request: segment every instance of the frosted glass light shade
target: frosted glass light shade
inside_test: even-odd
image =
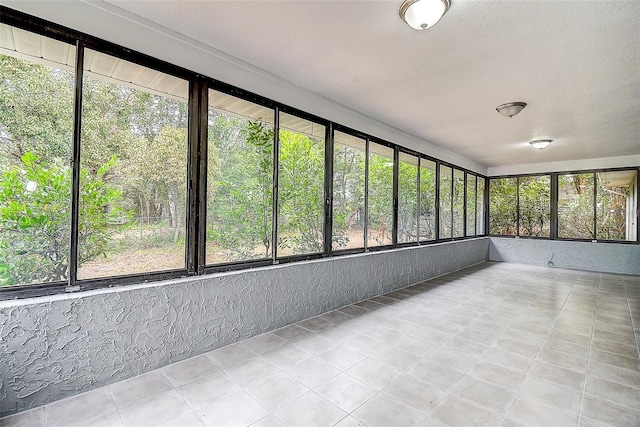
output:
[[[534,148],[539,149],[543,149],[549,146],[552,141],[553,140],[533,140],[535,141],[531,141],[530,143]]]
[[[511,102],[505,104],[499,105],[496,109],[500,114],[506,117],[512,117],[522,111],[527,104],[523,102]]]
[[[431,27],[436,24],[449,8],[450,4],[450,0],[405,0],[401,6],[400,11],[400,17],[412,28],[418,30],[423,30]]]

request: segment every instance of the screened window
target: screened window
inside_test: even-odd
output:
[[[285,113],[280,113],[279,146],[278,218],[278,256],[288,256],[323,252],[324,199],[324,150],[325,126]]]
[[[465,227],[464,223],[465,215],[465,176],[464,171],[458,169],[454,169],[453,186],[453,237],[463,237],[465,233]]]
[[[420,218],[419,222],[420,228],[420,241],[436,240],[436,185],[437,181],[436,164],[434,161],[420,158]]]
[[[274,110],[213,90],[209,90],[208,132],[207,191],[206,264],[212,264],[270,258],[273,250],[272,234],[273,178]]]
[[[364,248],[365,241],[364,237],[365,229],[365,174],[366,152],[366,140],[340,132],[335,132],[334,136],[333,185],[333,215],[332,250]]]
[[[371,247],[388,245],[392,245],[393,219],[393,181],[394,149],[372,142],[369,144],[368,163],[368,235],[367,246]]]
[[[399,167],[398,210],[398,243],[418,242],[418,157],[401,152],[399,154]]]
[[[440,190],[439,197],[440,204],[439,208],[439,239],[451,238],[453,236],[452,231],[452,196],[453,186],[452,177],[453,169],[447,166],[441,165],[440,168],[440,177],[439,186]]]
[[[489,208],[490,214],[489,229],[489,233],[495,235],[517,235],[517,178],[509,178],[491,179],[489,189]]]
[[[71,45],[0,23],[0,74],[1,78],[0,89],[0,287],[62,281],[68,279],[69,269],[71,206],[71,164],[73,140],[74,68],[76,49]],[[108,230],[107,217],[98,212],[95,217],[99,230]]]
[[[187,126],[187,113],[188,81],[102,53],[87,49],[85,53],[83,85],[80,196],[78,250],[79,265],[78,278],[84,279],[185,268],[186,190],[188,151]]]
[[[542,176],[526,176],[518,178],[518,209],[519,231],[519,236],[550,237],[550,220],[551,200],[550,175],[544,175]]]
[[[558,237],[563,238],[586,239],[595,239],[594,228],[594,173],[586,173],[584,174],[570,174],[558,176]]]
[[[637,236],[636,216],[637,198],[637,172],[633,170],[596,172],[597,191],[596,198],[596,238],[602,240],[636,240]]]
[[[471,236],[476,235],[476,209],[475,211],[476,203],[476,175],[467,174],[466,186],[467,190],[466,205],[466,235]]]

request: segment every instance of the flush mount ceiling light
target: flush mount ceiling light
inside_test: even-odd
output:
[[[543,149],[549,146],[553,140],[545,139],[540,139],[542,140],[538,140],[530,141],[531,146],[537,149]]]
[[[523,102],[512,102],[506,103],[498,106],[496,109],[500,114],[506,117],[512,117],[517,114],[525,108],[527,104]]]
[[[437,23],[450,7],[450,0],[404,0],[404,1],[399,10],[400,17],[412,28],[416,30],[424,30],[431,27]]]

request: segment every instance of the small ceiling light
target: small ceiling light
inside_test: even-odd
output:
[[[500,105],[496,107],[496,111],[497,111],[502,115],[509,118],[514,116],[521,112],[527,105],[526,103],[522,102],[511,102]]]
[[[553,140],[545,139],[543,140],[535,140],[530,142],[531,146],[532,146],[537,149],[543,149],[549,146]]]
[[[431,27],[437,23],[450,7],[450,0],[404,0],[404,1],[399,10],[400,17],[412,28],[418,30],[424,30]]]

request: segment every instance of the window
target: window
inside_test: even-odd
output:
[[[335,132],[334,136],[333,181],[333,209],[332,250],[364,248],[365,241],[364,237],[365,229],[365,182],[366,140],[340,132]]]
[[[0,23],[3,50],[0,56],[0,74],[2,81],[0,85],[0,287],[63,281],[68,279],[69,270],[71,207],[71,161],[73,144],[74,70],[76,51],[74,46]]]
[[[278,256],[286,256],[323,252],[324,196],[324,150],[325,126],[285,113],[280,113],[279,144],[278,220]]]
[[[624,240],[631,241],[637,239],[636,215],[637,199],[637,171],[632,170],[596,172],[597,191],[596,196],[596,238],[600,240]]]
[[[78,255],[79,262],[78,279],[84,279],[185,268],[186,190],[188,154],[187,113],[188,82],[170,75],[92,50],[85,50],[82,107],[81,170],[80,181]]]
[[[594,176],[591,172],[582,174],[570,174],[558,176],[558,238],[586,239],[595,239],[594,228]]]
[[[368,160],[368,234],[367,247],[383,246],[392,244],[393,204],[393,179],[394,151],[392,148],[371,142],[369,145]]]
[[[453,186],[453,237],[463,237],[465,233],[465,227],[464,223],[465,215],[465,175],[463,171],[458,169],[454,169]]]
[[[477,190],[476,194],[477,198],[476,209],[476,235],[484,235],[486,231],[485,230],[485,218],[484,214],[485,196],[485,184],[486,180],[482,177],[477,177]]]
[[[517,178],[513,178],[509,178],[491,179],[489,189],[489,208],[490,212],[489,233],[493,235],[517,235]]]
[[[466,204],[467,208],[466,223],[466,236],[472,236],[476,235],[476,212],[475,208],[476,204],[476,176],[471,174],[467,174],[467,179],[466,183],[467,193]]]
[[[421,158],[420,163],[420,241],[436,240],[436,184],[437,180],[436,167],[436,162]]]
[[[399,182],[398,195],[398,243],[418,242],[418,157],[401,152],[399,154],[399,174],[398,178]]]
[[[550,178],[549,174],[540,176],[526,176],[518,178],[518,219],[519,223],[518,236],[544,237],[550,237],[550,221],[551,199]]]
[[[208,132],[207,191],[206,263],[210,265],[238,261],[271,258],[273,249],[272,234],[273,188],[273,178],[274,110],[213,90],[209,90]]]
[[[439,186],[440,190],[439,195],[440,206],[439,213],[439,239],[452,238],[452,192],[453,188],[452,183],[452,168],[440,164],[440,177]]]

